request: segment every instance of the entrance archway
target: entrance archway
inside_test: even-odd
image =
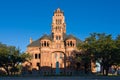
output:
[[[66,64],[66,56],[64,52],[60,51],[55,51],[51,53],[51,67],[54,71],[53,72],[58,75],[59,74],[61,73],[59,72],[63,73],[61,72],[65,72]]]

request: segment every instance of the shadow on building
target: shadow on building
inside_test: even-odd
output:
[[[77,60],[77,57],[83,56],[84,55],[80,52],[78,52],[74,50],[74,51],[71,52],[72,56],[69,56],[65,57],[62,59],[64,63],[64,68],[60,68],[59,66],[59,62],[57,63],[56,61],[56,68],[53,68],[51,63],[51,66],[42,66],[42,67],[39,65],[36,66],[39,68],[35,69],[37,68],[33,68],[31,67],[32,63],[31,65],[27,65],[23,67],[22,71],[22,75],[39,75],[43,76],[56,75],[65,75],[70,76],[74,75],[74,76],[87,74],[91,74],[92,72],[91,65],[91,61],[87,62],[89,60],[84,61],[86,60]]]

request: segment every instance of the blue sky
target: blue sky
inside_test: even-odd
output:
[[[114,38],[115,37],[119,34],[120,34],[120,0],[0,0],[0,42],[1,42],[8,45],[12,45],[18,47],[23,51],[27,50],[26,49],[26,47],[29,43],[29,40],[31,36],[33,40],[37,40],[39,38],[44,34],[50,34],[51,32],[51,25],[53,13],[58,7],[64,11],[67,27],[67,34],[72,34],[79,38],[79,39],[84,40],[87,36],[88,38],[89,34],[94,32],[112,34]]]

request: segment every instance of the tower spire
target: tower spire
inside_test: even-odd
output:
[[[57,8],[54,13],[52,20],[52,32],[54,39],[55,40],[59,40],[57,39],[62,40],[63,40],[63,34],[66,34],[66,27],[64,14],[62,10],[59,9],[61,8]]]

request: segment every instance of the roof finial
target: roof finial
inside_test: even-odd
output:
[[[60,8],[58,8],[57,11],[60,11]]]
[[[58,8],[53,12],[56,13],[63,13],[63,11],[59,8]]]
[[[30,36],[30,45],[33,41],[31,37]]]

